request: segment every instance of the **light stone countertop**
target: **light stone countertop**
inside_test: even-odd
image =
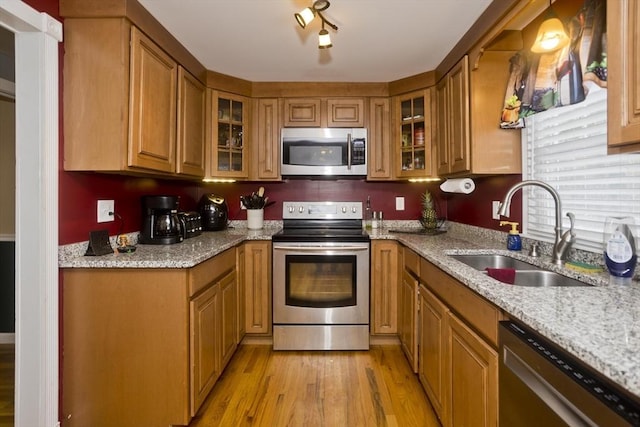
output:
[[[523,239],[523,252],[514,252],[505,250],[506,233],[452,223],[447,233],[434,236],[400,233],[388,231],[406,224],[387,221],[383,229],[370,230],[371,239],[389,239],[399,241],[503,310],[557,344],[629,391],[640,397],[640,286],[637,275],[631,286],[608,286],[608,274],[582,274],[551,264],[548,257],[534,259],[526,255],[527,240]],[[246,240],[270,240],[272,235],[280,229],[280,224],[275,222],[260,230],[248,230],[241,226],[217,232],[210,232],[174,245],[139,245],[136,253],[87,257],[83,256],[87,243],[60,247],[59,268],[189,268]],[[522,287],[503,284],[447,255],[457,253],[494,253],[505,254],[587,282],[594,286],[574,287]],[[575,257],[569,259],[590,262],[594,259]]]

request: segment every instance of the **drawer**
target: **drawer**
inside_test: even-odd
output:
[[[421,276],[420,275],[420,263],[421,257],[416,253],[412,250],[406,247],[403,247],[404,268],[409,271],[417,277]]]
[[[235,269],[236,261],[236,248],[231,248],[217,255],[212,258],[197,265],[189,270],[189,276],[188,280],[189,286],[189,296],[192,297],[208,285],[229,271]]]
[[[421,282],[436,295],[453,311],[496,348],[498,344],[498,322],[504,318],[502,311],[467,287],[426,260],[421,258]]]

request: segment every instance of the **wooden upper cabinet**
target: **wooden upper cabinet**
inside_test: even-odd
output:
[[[292,98],[290,99],[284,99],[283,108],[283,127],[321,127],[320,110],[321,99],[317,98]]]
[[[369,102],[369,122],[367,138],[368,148],[368,169],[367,180],[387,180],[394,179],[394,175],[392,169],[392,157],[393,151],[391,145],[391,102],[389,98],[371,98]]]
[[[485,51],[478,63],[477,68],[470,70],[468,56],[464,56],[436,85],[436,119],[437,173],[442,176],[513,174],[521,173],[521,145],[520,132],[506,129],[500,129],[499,122],[504,100],[505,85],[509,77],[509,60],[514,52],[508,51]]]
[[[338,99],[327,99],[327,127],[364,127],[364,99],[340,98]]]
[[[395,97],[394,107],[395,129],[394,133],[395,153],[395,176],[400,178],[415,177],[430,177],[434,175],[432,141],[432,89],[426,89]]]
[[[281,178],[280,171],[280,135],[279,102],[278,98],[259,98],[253,100],[254,109],[253,118],[253,133],[250,170],[250,180],[278,180]]]
[[[178,129],[177,138],[177,172],[181,174],[203,177],[205,173],[205,147],[206,111],[206,87],[182,67],[178,67],[178,120],[177,125]]]
[[[363,98],[285,98],[283,101],[283,116],[282,125],[285,127],[363,127],[364,123],[365,107]]]
[[[212,178],[226,177],[233,178],[248,178],[248,160],[250,132],[249,120],[251,107],[250,99],[246,97],[214,90],[209,90],[209,96],[210,104],[209,113],[211,121],[211,136],[207,145],[209,154],[207,155],[208,167],[207,177]]]
[[[129,131],[129,156],[128,165],[166,172],[175,172],[176,127],[177,63],[165,53],[152,41],[136,28],[132,26],[131,39],[131,87],[129,117],[130,122]]]
[[[197,80],[182,72],[179,79],[179,64],[159,46],[125,18],[66,18],[65,24],[64,83],[64,170],[107,172],[131,172],[171,177],[180,174],[202,178],[204,132],[202,87]]]
[[[607,42],[608,80],[607,84],[608,90],[608,139],[609,153],[640,151],[640,2],[633,0],[618,0],[607,2]]]

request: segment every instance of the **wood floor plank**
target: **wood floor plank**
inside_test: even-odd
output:
[[[269,345],[244,345],[239,348],[199,412],[189,427],[228,426],[250,426],[289,427],[378,426],[382,427],[409,426],[438,427],[439,423],[416,376],[412,372],[399,346],[374,346],[368,351],[273,351]]]
[[[9,427],[14,425],[14,399],[15,389],[14,385],[15,377],[15,344],[0,344],[0,427]]]

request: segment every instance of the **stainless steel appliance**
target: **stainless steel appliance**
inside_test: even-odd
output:
[[[139,242],[143,244],[172,244],[182,242],[184,238],[182,224],[178,215],[179,200],[179,196],[155,195],[150,195],[141,197],[142,211],[142,227],[140,235]]]
[[[224,197],[213,194],[207,194],[201,197],[199,204],[199,209],[201,216],[203,230],[208,231],[217,231],[226,229],[228,222],[228,206],[224,198]]]
[[[281,175],[288,176],[360,177],[367,175],[367,128],[283,128],[281,140]]]
[[[283,230],[273,236],[273,346],[275,350],[363,350],[369,348],[370,240],[368,234],[362,230],[362,202],[283,202]]]
[[[500,348],[499,381],[499,418],[501,426],[518,427],[537,426],[615,426],[640,425],[640,400],[605,377],[530,329],[511,321],[500,322],[499,333]]]

